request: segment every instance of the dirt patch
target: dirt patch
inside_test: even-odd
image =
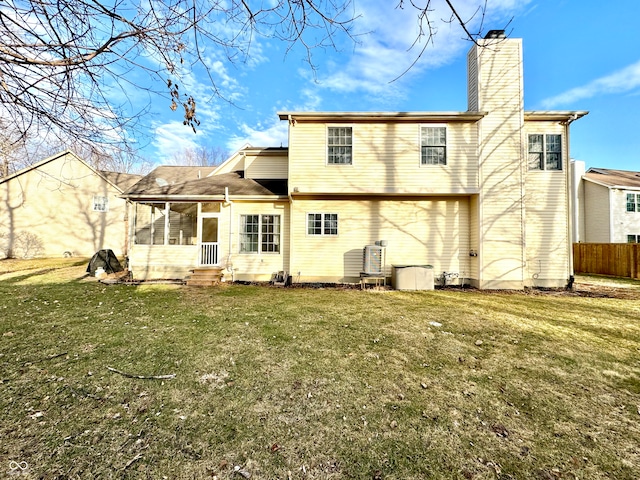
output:
[[[465,290],[481,294],[489,295],[502,294],[540,296],[568,296],[579,297],[602,298],[610,298],[636,300],[640,300],[640,290],[629,287],[615,287],[594,283],[579,283],[575,282],[571,290],[563,288],[528,288],[524,290],[488,290],[466,289]]]
[[[628,299],[635,300],[640,299],[640,290],[628,287],[614,287],[600,284],[582,283],[576,283],[573,291],[567,291],[566,293],[570,295],[589,297]]]

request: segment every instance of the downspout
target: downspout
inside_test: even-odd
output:
[[[127,198],[125,201],[124,224],[124,255],[126,260],[129,255],[129,244],[130,230],[129,219],[131,203]]]
[[[288,239],[288,249],[289,263],[288,267],[289,269],[289,273],[292,279],[291,284],[295,278],[294,273],[292,270],[293,262],[293,254],[294,250],[293,246],[294,232],[293,222],[294,208],[294,200],[291,191],[288,192],[289,208],[289,219],[288,226],[289,230]],[[300,280],[300,276],[301,272],[298,271],[297,279],[299,284]]]
[[[565,122],[565,133],[567,154],[566,167],[565,166],[567,186],[566,190],[567,194],[567,211],[568,261],[568,271],[569,275],[568,282],[566,286],[566,290],[572,290],[575,277],[574,276],[573,245],[573,227],[573,200],[572,196],[573,186],[573,177],[570,166],[571,159],[570,148],[570,124],[578,118],[578,114],[575,114]]]
[[[229,205],[230,218],[229,221],[229,228],[228,251],[226,268],[231,274],[231,282],[234,283],[234,273],[233,264],[231,258],[232,246],[233,234],[232,230],[233,220],[233,203],[229,196],[229,191],[228,187],[225,187],[224,199],[225,203]]]

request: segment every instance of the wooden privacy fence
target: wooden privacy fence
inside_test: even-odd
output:
[[[577,274],[582,273],[607,275],[640,279],[640,244],[634,243],[577,243],[573,245],[574,271]]]

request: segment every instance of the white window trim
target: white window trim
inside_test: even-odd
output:
[[[540,132],[528,132],[526,136],[526,150],[527,172],[542,172],[557,173],[565,171],[566,166],[565,163],[565,141],[563,133],[547,132],[542,133]],[[529,135],[542,135],[543,139],[543,156],[542,160],[544,168],[538,168],[534,169],[530,168],[529,157]],[[560,152],[560,157],[561,169],[547,169],[547,136],[549,135],[560,136],[560,143],[561,147]]]
[[[355,163],[355,134],[354,136],[355,129],[353,124],[327,124],[325,130],[325,166],[334,167],[353,167]],[[330,163],[328,149],[329,151],[329,128],[351,128],[351,163],[347,164],[339,163]]]
[[[450,141],[448,124],[434,123],[424,123],[418,125],[418,163],[420,168],[445,168],[449,167],[450,160],[449,151],[450,151],[449,144]],[[445,128],[445,164],[427,164],[422,162],[422,130],[424,127],[441,128]]]
[[[238,215],[237,224],[238,238],[237,251],[239,255],[265,255],[269,256],[276,255],[282,255],[284,235],[283,220],[283,215],[280,213],[242,213]],[[280,235],[279,252],[262,251],[262,219],[263,215],[276,216],[280,217],[280,230],[279,237]],[[245,252],[241,251],[241,237],[244,233],[242,230],[242,216],[252,216],[257,214],[258,218],[258,250],[255,252]]]
[[[325,212],[311,211],[305,213],[305,232],[307,237],[317,238],[321,237],[325,237],[334,238],[340,236],[340,215],[336,212]],[[309,233],[309,229],[308,222],[309,215],[322,215],[321,234],[313,234]],[[325,234],[324,231],[325,219],[325,215],[335,215],[337,224],[337,234]]]
[[[624,194],[624,203],[625,213],[628,214],[633,214],[640,213],[640,192],[632,191],[625,191]],[[627,210],[627,195],[634,195],[635,197],[635,209],[636,210],[632,211]]]

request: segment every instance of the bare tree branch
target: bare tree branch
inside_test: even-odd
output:
[[[6,0],[0,3],[0,119],[11,125],[21,139],[30,131],[32,136],[56,135],[62,142],[69,138],[89,143],[114,144],[145,132],[137,130],[141,115],[147,111],[154,95],[168,97],[173,110],[180,104],[184,107],[184,124],[195,130],[200,123],[196,107],[199,101],[194,92],[178,90],[182,74],[198,64],[208,75],[215,96],[225,97],[218,89],[208,60],[203,56],[204,46],[213,44],[232,62],[243,61],[249,56],[253,36],[273,38],[292,44],[299,43],[309,50],[334,44],[332,36],[339,34],[351,35],[352,21],[346,8],[352,0],[278,0],[269,4],[255,4],[249,0],[231,0],[227,2],[210,2],[202,0],[148,0],[144,2],[125,0]],[[130,97],[131,89],[148,93],[147,107],[138,107],[139,94]],[[113,102],[115,89],[123,99],[120,104]],[[150,85],[168,85],[164,91]]]
[[[213,48],[216,56],[225,58],[231,63],[247,61],[257,38],[275,39],[287,45],[286,56],[297,45],[305,51],[305,59],[314,71],[313,52],[318,48],[336,49],[343,37],[357,44],[355,0],[228,0],[224,2],[203,0],[4,0],[0,3],[0,122],[12,131],[1,139],[3,144],[20,146],[22,142],[43,139],[54,144],[99,145],[107,155],[124,145],[125,151],[148,134],[142,126],[144,116],[157,96],[166,99],[169,108],[183,112],[183,123],[195,131],[200,125],[197,106],[207,100],[201,92],[185,90],[186,78],[197,66],[208,77],[210,85],[209,98],[226,99],[216,80],[215,69],[209,58]],[[410,68],[423,56],[436,33],[431,0],[398,0],[397,8],[409,7],[416,10],[419,32],[412,48],[419,44],[421,48]],[[471,21],[462,18],[455,6],[455,0],[446,0],[454,22],[458,24],[468,39],[475,42],[479,37],[470,30]],[[484,17],[487,1],[477,13]]]

